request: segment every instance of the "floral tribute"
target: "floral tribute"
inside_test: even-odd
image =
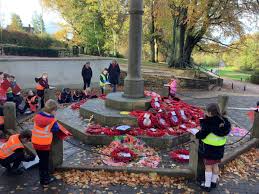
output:
[[[188,104],[179,99],[173,98],[163,98],[158,94],[154,92],[145,91],[145,95],[152,97],[151,104],[152,108],[147,111],[132,111],[129,115],[136,117],[138,122],[138,127],[136,128],[132,127],[128,130],[124,131],[117,130],[116,126],[111,128],[103,127],[99,125],[91,125],[86,128],[86,133],[94,135],[102,135],[100,134],[111,136],[127,135],[138,136],[161,137],[166,136],[178,136],[188,132],[186,131],[190,128],[195,128],[199,126],[199,119],[203,117],[204,114],[202,109]]]
[[[178,149],[180,150],[171,151],[169,154],[169,155],[171,158],[171,159],[180,163],[185,163],[189,162],[189,151],[184,149]]]
[[[102,160],[106,165],[113,166],[141,167],[145,167],[156,168],[159,164],[161,160],[157,153],[154,149],[147,146],[146,146],[144,142],[137,138],[129,135],[125,135],[125,136],[116,137],[114,141],[108,146],[102,149],[101,151],[102,155],[103,153]]]

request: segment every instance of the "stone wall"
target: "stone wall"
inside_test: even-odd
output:
[[[49,81],[50,85],[58,87],[62,87],[66,86],[68,87],[75,88],[82,87],[83,83],[81,75],[81,71],[83,66],[86,61],[90,61],[93,72],[93,79],[92,77],[93,86],[98,86],[100,72],[105,68],[108,67],[112,59],[110,58],[95,57],[79,58],[36,58],[22,57],[20,58],[0,58],[0,71],[15,75],[17,81],[24,89],[29,88],[35,88],[35,83],[34,78],[40,76],[44,72],[48,72],[49,76]]]

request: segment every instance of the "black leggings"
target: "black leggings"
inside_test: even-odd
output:
[[[41,108],[44,108],[45,104],[44,100],[45,102],[44,95],[44,90],[37,90],[37,94],[41,99]]]
[[[90,87],[91,81],[91,79],[84,79],[84,84],[83,88],[85,91],[85,89]]]
[[[39,174],[41,183],[43,180],[43,182],[49,180],[50,177],[49,172],[49,157],[50,151],[46,150],[48,151],[42,150],[36,150],[37,154],[39,158]]]
[[[0,164],[4,167],[8,169],[17,169],[20,165],[22,161],[25,161],[25,157],[23,152],[17,152],[19,153],[14,153],[5,159],[0,159]],[[13,164],[11,168],[11,166],[12,162]]]

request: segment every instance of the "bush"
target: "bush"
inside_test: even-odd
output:
[[[52,49],[38,48],[22,47],[18,47],[4,46],[3,48],[5,55],[9,55],[26,56],[30,56],[47,57],[58,57],[59,55],[59,54],[58,50]]]
[[[257,68],[251,76],[251,78],[250,78],[252,83],[257,84],[259,84],[259,69]]]

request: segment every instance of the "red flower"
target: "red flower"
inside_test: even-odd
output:
[[[122,162],[127,163],[133,160],[137,157],[137,154],[133,152],[133,151],[128,148],[120,147],[118,147],[114,149],[111,153],[111,157],[112,157],[114,161],[118,162]]]
[[[169,135],[178,136],[183,134],[187,132],[179,129],[180,128],[175,129],[177,128],[171,128],[171,127],[167,129],[167,132]]]
[[[168,119],[172,127],[173,127],[177,126],[181,124],[182,120],[180,116],[178,111],[176,110],[171,110],[167,115],[167,119]]]
[[[133,129],[128,131],[127,134],[134,136],[140,136],[144,134],[144,130],[140,128],[135,128]]]
[[[165,129],[169,127],[170,126],[169,121],[165,115],[161,113],[158,113],[156,116],[156,120],[157,120],[155,124],[155,126],[159,128],[160,129]]]
[[[138,124],[141,129],[145,129],[152,128],[154,125],[156,121],[156,119],[153,115],[153,114],[146,112],[142,114],[138,117]]]
[[[151,128],[152,129],[147,129],[146,131],[146,135],[152,137],[161,137],[165,135],[166,134],[164,130]]]
[[[171,151],[169,154],[169,155],[171,158],[172,159],[180,163],[185,163],[189,161],[189,159],[187,158],[189,155],[189,151],[184,149],[178,149],[180,150]],[[186,156],[186,158],[181,157],[183,156]]]
[[[89,126],[87,129],[86,127],[86,132],[91,134],[98,135],[103,133],[105,129],[106,128],[104,128],[99,125],[93,125]]]
[[[114,129],[109,128],[105,128],[104,130],[104,134],[110,136],[117,136],[122,135],[121,131]]]
[[[75,110],[79,109],[81,105],[85,103],[87,100],[88,99],[84,99],[76,103],[74,103],[71,105],[71,109]]]

